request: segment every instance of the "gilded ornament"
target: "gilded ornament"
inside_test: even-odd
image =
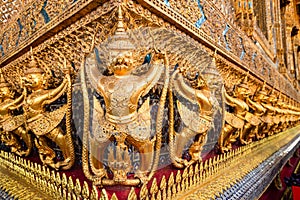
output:
[[[128,196],[128,200],[137,200],[137,195],[136,195],[134,187],[131,187],[131,188],[130,192]]]
[[[202,147],[206,141],[207,133],[208,130],[211,126],[212,117],[212,104],[210,101],[210,91],[204,79],[198,73],[194,79],[188,85],[183,75],[187,73],[185,66],[184,67],[176,69],[172,76],[169,91],[169,102],[170,112],[169,114],[170,118],[169,135],[171,154],[171,158],[173,163],[176,167],[183,168],[184,166],[188,166],[200,160],[201,160],[201,153]],[[177,108],[180,116],[184,124],[184,128],[179,132],[175,132],[174,127],[174,113],[173,90],[180,94],[184,99],[178,98],[177,103]],[[185,145],[194,137],[194,142],[190,146],[188,152],[192,159],[188,160],[182,159],[182,155],[184,150]],[[196,103],[199,111],[192,110],[186,106],[185,101]]]
[[[140,190],[139,198],[142,200],[149,200],[148,194],[149,192],[148,191],[147,184],[143,184],[143,185]]]
[[[258,88],[251,100],[248,96],[247,101],[247,102],[250,108],[252,109],[253,113],[253,114],[256,118],[251,117],[256,120],[254,120],[250,121],[250,123],[249,130],[248,131],[245,127],[244,133],[246,133],[246,134],[245,138],[241,138],[245,140],[245,142],[251,142],[254,138],[259,139],[260,139],[263,137],[264,137],[259,130],[260,127],[263,123],[262,117],[266,111],[267,110],[263,107],[262,102],[266,100],[267,96],[266,90],[265,87],[265,82],[264,85],[260,88]],[[248,132],[248,133],[245,132],[249,131]]]
[[[23,155],[27,156],[30,154],[32,147],[32,137],[28,132],[25,127],[24,120],[24,116],[20,115],[14,116],[13,111],[21,107],[25,98],[28,90],[24,89],[22,94],[18,97],[14,99],[14,93],[11,89],[12,85],[5,80],[2,71],[0,71],[0,108],[1,106],[0,113],[0,125],[1,131],[0,140],[4,142],[8,146],[10,147],[12,152],[16,153],[18,155],[23,156]],[[20,142],[17,136],[23,139],[28,149],[22,149]]]
[[[24,74],[26,75],[22,78],[25,87],[28,92],[23,105],[24,112],[24,116],[26,120],[27,129],[31,131],[36,137],[35,142],[36,146],[39,150],[39,155],[42,162],[56,169],[62,168],[63,169],[70,169],[74,162],[74,150],[70,127],[68,124],[70,119],[67,119],[67,133],[63,133],[63,131],[59,125],[68,111],[70,111],[71,102],[70,99],[71,89],[70,69],[67,69],[67,65],[65,60],[64,66],[66,75],[62,83],[57,88],[51,89],[47,89],[45,86],[46,81],[45,76],[45,72],[39,65],[33,55],[32,56],[31,61]],[[68,103],[52,112],[46,111],[45,106],[50,104],[62,96],[66,91],[68,94]],[[57,144],[63,152],[64,160],[56,162],[54,160],[56,156],[53,150],[47,144],[47,139],[51,140]]]
[[[65,52],[77,69],[86,67],[80,64],[83,57],[80,51],[87,53],[94,34],[94,42],[98,44],[107,39],[123,39],[123,33],[142,26],[159,26],[176,30],[180,27],[182,37],[188,35],[201,43],[210,44],[209,48],[216,48],[231,61],[227,61],[231,64],[223,68],[222,76],[227,88],[235,87],[235,91],[225,90],[224,94],[228,106],[232,108],[227,111],[220,141],[221,151],[228,151],[232,143],[239,141],[246,146],[201,163],[200,154],[207,138],[207,132],[213,119],[211,111],[211,96],[209,86],[199,73],[199,78],[194,81],[206,85],[199,89],[184,71],[172,71],[170,81],[174,83],[169,85],[168,69],[169,61],[175,62],[173,52],[166,48],[168,57],[154,47],[142,49],[122,45],[130,48],[111,56],[112,60],[105,65],[107,71],[96,77],[96,83],[90,88],[105,100],[95,98],[87,99],[93,101],[93,108],[86,109],[92,112],[92,117],[84,113],[84,119],[93,118],[92,124],[86,126],[85,135],[92,128],[94,133],[85,136],[83,147],[89,154],[82,153],[83,170],[87,178],[97,185],[143,185],[144,189],[156,169],[161,145],[162,115],[156,119],[157,131],[151,135],[149,122],[152,99],[147,98],[151,91],[162,85],[170,90],[169,100],[175,109],[168,108],[170,120],[174,115],[173,110],[181,117],[184,124],[184,130],[170,131],[169,135],[175,140],[169,144],[176,146],[170,154],[176,166],[185,169],[183,174],[177,173],[175,185],[173,171],[168,182],[168,197],[173,198],[191,187],[191,182],[196,181],[200,186],[193,195],[194,199],[212,198],[224,189],[229,187],[273,153],[292,139],[296,133],[282,135],[278,133],[299,124],[299,107],[291,99],[299,96],[289,83],[289,76],[283,77],[275,69],[272,62],[262,54],[248,36],[252,36],[255,20],[251,1],[235,1],[236,20],[246,33],[241,32],[235,23],[229,22],[229,7],[221,2],[199,1],[181,1],[141,0],[139,5],[136,1],[111,1],[94,3],[100,6],[90,13],[86,10],[81,10],[79,5],[93,1],[62,2],[42,4],[30,3],[18,17],[12,19],[20,19],[20,25],[13,21],[3,28],[0,47],[1,62],[10,78],[9,83],[15,82],[20,76],[13,77],[28,59],[26,54],[17,58],[30,44],[40,45],[36,49],[36,58],[42,66],[22,71],[27,76],[34,74],[48,74],[46,66],[58,58],[55,47]],[[33,133],[36,138],[35,143],[38,148],[42,162],[57,169],[68,169],[72,162],[65,157],[72,157],[72,148],[69,141],[63,139],[56,142],[63,152],[65,160],[61,163],[53,162],[56,158],[53,150],[46,143],[48,139],[53,140],[57,133],[66,136],[71,133],[51,132],[60,128],[64,118],[70,119],[70,103],[50,113],[45,109],[51,102],[36,106],[42,110],[36,109],[33,101],[42,99],[43,94],[39,94],[27,85],[23,99],[18,106],[24,108],[24,115],[16,116],[10,113],[14,119],[7,123],[1,123],[1,128],[10,132],[4,139],[11,150],[20,155],[30,149],[31,141],[27,144],[27,149],[21,149],[11,129],[24,127],[25,133]],[[0,165],[15,172],[29,180],[32,176],[32,182],[47,194],[52,194],[57,189],[53,182],[60,175],[53,175],[47,168],[31,164],[8,153],[2,154]],[[253,80],[240,83],[240,76],[245,66],[250,69],[255,80],[264,75],[269,85],[281,84],[268,94],[265,89],[258,89],[253,94]],[[155,75],[157,79],[150,80],[151,84],[144,88],[139,85],[141,75],[126,74],[126,67],[144,67],[150,71],[154,69],[156,64],[161,66]],[[68,74],[50,81],[44,76],[42,83],[46,92],[62,87],[60,95],[55,95],[54,99],[60,98],[66,93],[70,98],[71,84],[65,82]],[[177,84],[192,90],[193,98],[185,97],[189,102],[198,105],[198,111],[192,110],[179,99],[171,100],[171,94],[183,92],[175,89]],[[67,177],[63,176],[61,181],[57,180],[55,185],[64,185],[61,197],[65,199],[77,199],[80,184],[76,181],[74,192],[71,184],[67,184]],[[48,30],[59,30],[62,22],[69,22],[73,24],[49,38],[42,44],[38,44],[40,34],[44,34]],[[134,171],[130,155],[133,145],[138,153],[151,153],[140,159],[138,169]],[[22,193],[15,181],[1,184],[5,187],[12,187],[11,191],[18,196]],[[162,179],[159,190],[153,193],[151,198],[164,198],[163,192],[165,185]],[[187,145],[190,158],[184,158],[180,137],[191,142],[184,141],[182,145]],[[69,12],[75,16],[78,11],[86,11],[85,15],[73,23]],[[154,59],[147,65],[142,64],[139,57],[146,58],[150,53]],[[164,110],[165,96],[161,94],[160,111]],[[193,176],[193,163],[196,163],[196,179],[190,180],[189,176]],[[90,198],[98,199],[96,185]],[[200,100],[194,98],[197,93],[203,93],[205,97]],[[155,12],[163,12],[164,20],[156,16]],[[250,95],[237,87],[248,87]],[[132,92],[137,88],[145,91],[132,95]],[[14,87],[20,93],[21,84],[15,83]],[[133,90],[130,84],[131,80],[138,85]],[[107,192],[102,190],[103,199],[108,199]],[[34,193],[27,192],[27,199],[34,197]],[[131,179],[127,174],[133,171],[135,177]],[[50,15],[50,19],[43,18],[44,12]],[[34,166],[32,172],[28,172],[28,165]],[[250,157],[255,159],[250,163],[245,162]],[[132,188],[130,198],[136,198]],[[244,59],[239,55],[241,51],[246,54]],[[284,94],[276,94],[275,90],[281,90]],[[271,137],[260,141],[253,142],[267,136]],[[121,13],[126,9],[125,20]],[[111,26],[116,20],[119,26]],[[70,121],[66,127],[70,132]],[[292,74],[297,70],[291,67]],[[208,109],[202,109],[204,103]],[[118,199],[114,193],[112,199]],[[113,16],[118,13],[118,20]],[[272,30],[267,37],[272,37]],[[123,75],[131,77],[126,80]],[[56,17],[60,12],[62,17]],[[111,171],[114,176],[108,176]],[[216,181],[216,176],[222,177]],[[12,100],[19,99],[12,96]],[[125,98],[125,105],[121,105]],[[70,191],[65,190],[67,185]],[[110,37],[113,33],[116,37]]]
[[[93,185],[92,190],[90,196],[90,200],[98,200],[99,199],[98,195],[98,191],[97,187]],[[103,199],[102,196],[102,191],[101,194],[101,199]]]
[[[269,94],[268,94],[266,99],[264,99],[262,105],[266,110],[266,111],[262,117],[264,124],[261,125],[260,130],[265,136],[269,136],[274,134],[274,130],[272,130],[272,127],[277,126],[279,118],[276,115],[277,110],[276,109],[276,105],[277,97],[273,88]]]
[[[96,92],[104,99],[105,112],[99,103],[95,99],[93,119],[95,119],[92,124],[94,136],[89,138],[90,154],[90,164],[92,172],[96,175],[99,184],[110,185],[119,184],[132,185],[136,185],[142,182],[148,182],[153,175],[154,171],[158,164],[160,143],[163,115],[163,108],[168,85],[168,58],[165,52],[159,50],[154,47],[148,50],[142,49],[135,49],[129,38],[128,33],[125,32],[125,26],[123,20],[123,7],[119,6],[116,13],[118,20],[112,42],[108,45],[111,50],[109,56],[111,59],[106,67],[109,76],[97,73],[95,64],[88,67],[88,75]],[[145,97],[158,81],[165,69],[165,82],[160,105],[158,111],[157,118],[156,137],[151,137],[151,130],[150,99],[145,100],[139,108],[140,98]],[[136,179],[127,180],[127,173],[132,170],[131,160],[129,159],[128,144],[132,145],[139,152],[140,158],[140,167],[135,173]],[[104,153],[106,148],[110,148],[108,156],[109,159],[108,166],[114,175],[112,180],[108,179],[106,172],[103,165]],[[132,71],[142,65],[150,68],[145,74],[138,76],[132,74]],[[151,60],[147,63],[143,64],[144,58],[151,54]],[[108,147],[112,140],[117,142],[115,147]],[[89,56],[85,63],[93,62]],[[83,155],[86,155],[84,147]],[[88,143],[84,138],[84,143]]]
[[[249,107],[247,103],[246,104],[246,99],[249,95],[249,88],[247,84],[248,80],[248,76],[245,76],[245,77],[235,88],[232,96],[228,94],[226,90],[223,91],[226,100],[226,104],[233,108],[233,112],[230,112],[226,111],[225,114],[225,121],[221,135],[219,139],[219,146],[220,150],[222,153],[227,151],[231,149],[232,147],[232,143],[236,142],[237,140],[240,136],[241,135],[244,128],[245,127],[249,126],[249,123],[245,117],[248,112],[249,114]]]

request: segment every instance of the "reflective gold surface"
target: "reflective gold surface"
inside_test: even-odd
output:
[[[32,132],[36,136],[35,141],[35,145],[38,149],[40,158],[43,163],[57,169],[61,168],[68,169],[74,164],[74,149],[72,140],[70,130],[65,134],[59,126],[59,125],[64,117],[67,109],[67,105],[61,107],[54,111],[50,112],[46,111],[45,106],[57,100],[63,94],[66,92],[68,87],[71,87],[70,73],[70,69],[67,69],[66,62],[65,63],[65,68],[66,76],[60,85],[53,89],[48,89],[46,83],[47,79],[46,79],[44,70],[39,66],[34,57],[33,56],[29,67],[25,72],[25,76],[21,78],[24,80],[25,89],[28,90],[28,94],[25,99],[23,105],[24,113],[24,117],[26,120],[26,128]],[[57,144],[62,151],[65,160],[57,162],[54,160],[56,156],[54,151],[48,146],[46,138],[50,139]]]
[[[52,195],[48,195],[47,193],[43,192],[37,187],[33,187],[33,183],[25,181],[23,178],[18,175],[14,174],[17,172],[11,172],[13,171],[7,169],[4,167],[0,166],[0,175],[1,177],[0,182],[1,186],[1,190],[5,191],[12,196],[17,199],[23,200],[32,199],[41,199],[39,200],[46,199],[53,199]]]
[[[117,193],[108,194],[105,188],[109,186],[131,186],[127,199],[184,199],[205,199],[212,198],[237,181],[298,134],[300,114],[299,93],[299,37],[297,28],[299,24],[294,2],[282,6],[279,1],[258,3],[259,1],[224,1],[126,0],[115,0],[55,1],[49,0],[42,3],[38,1],[11,1],[1,4],[0,61],[0,138],[4,145],[11,153],[1,152],[0,173],[13,173],[11,179],[7,176],[0,182],[0,186],[17,198],[23,190],[14,184],[26,178],[25,188],[30,198],[32,190],[43,190],[47,195],[61,199],[98,199],[100,194],[102,199],[118,199]],[[72,169],[77,152],[80,168],[93,187],[50,170],[47,166],[59,171]],[[168,176],[163,175],[160,181],[155,175],[157,169],[172,163],[173,172]],[[36,149],[43,166],[23,159],[18,156],[29,156]],[[243,164],[249,157],[254,161]],[[16,8],[20,14],[12,15]],[[136,193],[135,187],[140,187],[141,191]],[[28,188],[29,183],[35,187]]]
[[[24,89],[21,95],[15,98],[14,92],[10,90],[12,85],[5,81],[2,72],[0,72],[1,84],[0,82],[1,107],[0,111],[1,115],[1,131],[2,131],[0,139],[2,141],[12,149],[10,150],[20,156],[27,156],[30,154],[32,147],[32,137],[26,129],[23,115],[19,115],[15,116],[13,115],[13,111],[20,108],[22,105],[27,93],[26,89]],[[26,149],[22,148],[20,139],[24,141],[26,145]]]
[[[234,184],[256,167],[263,161],[282,147],[288,143],[294,138],[299,135],[299,126],[281,133],[271,137],[252,143],[240,149],[237,149],[229,153],[229,158],[227,157],[228,160],[225,165],[221,164],[221,163],[215,167],[211,167],[212,172],[208,170],[210,176],[206,177],[195,186],[191,187],[190,189],[183,193],[178,195],[176,199],[205,199],[214,198],[220,193]],[[249,162],[249,158],[251,158],[251,162]]]
[[[201,153],[202,147],[206,140],[208,130],[211,126],[212,105],[210,101],[210,92],[209,88],[202,77],[198,75],[194,81],[192,87],[185,82],[183,73],[186,77],[186,69],[182,68],[178,68],[173,74],[171,78],[171,83],[169,89],[170,103],[169,101],[170,113],[169,112],[170,120],[169,134],[170,146],[170,152],[172,161],[175,166],[181,168],[188,166],[200,160],[201,160]],[[179,99],[176,101],[179,114],[184,124],[184,128],[178,133],[174,131],[174,104],[172,96],[173,96],[173,90],[177,92],[182,96],[185,97],[185,101],[195,102],[198,106],[198,111],[191,110],[184,104],[184,100]],[[195,140],[190,146],[188,151],[191,157],[190,161],[182,159],[182,155],[184,151],[184,148],[191,139]]]
[[[176,174],[172,172],[168,179],[163,177],[159,185],[154,177],[151,185],[147,190],[146,183],[141,187],[141,191],[138,196],[143,199],[149,195],[152,199],[158,196],[175,199],[204,199],[213,198],[220,193],[234,184],[259,165],[263,161],[299,135],[300,126],[294,128],[278,134],[269,137],[215,157],[204,162],[199,162],[184,169],[181,174],[179,170]],[[99,197],[96,191],[96,187],[90,188],[86,182],[82,185],[78,179],[74,182],[72,177],[67,178],[65,174],[56,173],[43,166],[35,164],[31,162],[15,156],[13,154],[1,151],[0,156],[0,174],[5,178],[0,180],[2,189],[9,192],[11,196],[25,199],[34,193],[38,198],[40,194],[44,199],[49,195],[53,198],[57,199],[78,198],[83,198],[98,199]],[[115,193],[109,198],[105,189],[102,189],[100,199],[118,199]],[[134,199],[138,197],[137,195],[132,188],[127,199]],[[17,181],[22,181],[18,184],[9,184]],[[20,194],[20,191],[25,191],[25,193]],[[44,190],[44,194],[39,192]],[[251,162],[248,162],[251,156]],[[91,192],[85,192],[91,189]]]

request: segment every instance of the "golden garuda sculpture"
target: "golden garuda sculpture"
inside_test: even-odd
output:
[[[232,109],[225,112],[225,119],[223,127],[219,140],[220,152],[224,152],[232,149],[232,144],[237,141],[240,136],[243,135],[243,129],[246,127],[248,130],[251,126],[250,122],[251,118],[247,119],[246,116],[247,114],[253,116],[249,111],[249,107],[246,101],[250,93],[248,85],[247,76],[238,84],[235,87],[232,95],[228,94],[224,88],[224,95],[226,100],[226,104],[232,108]]]
[[[285,130],[291,127],[296,126],[294,125],[298,123],[296,123],[299,119],[300,113],[298,108],[293,105],[294,102],[291,100],[287,100],[283,102],[279,100],[278,103],[278,104],[282,110],[282,113],[287,113],[281,122],[279,129],[284,130]],[[283,116],[283,115],[284,114],[280,115]],[[280,119],[282,119],[281,117]]]
[[[277,115],[279,115],[280,122],[278,124],[276,128],[277,129],[275,133],[281,132],[287,129],[288,127],[291,119],[292,122],[294,118],[297,114],[292,106],[289,110],[288,108],[289,105],[288,102],[285,102],[285,98],[284,97],[280,92],[277,102],[278,109],[277,107]]]
[[[199,69],[191,63],[185,63],[176,58],[180,54],[172,51],[171,45],[175,44],[170,42],[170,47],[158,47],[161,37],[171,38],[172,33],[165,29],[149,29],[135,30],[137,35],[142,31],[145,40],[138,43],[131,32],[127,32],[123,17],[123,7],[119,6],[116,13],[118,21],[111,36],[100,45],[94,47],[92,53],[87,55],[81,69],[81,82],[84,99],[85,127],[83,138],[83,168],[85,175],[97,185],[138,185],[149,181],[157,168],[160,157],[160,152],[168,149],[161,150],[161,146],[169,146],[171,160],[176,167],[182,168],[200,160],[202,149],[206,141],[208,131],[211,127],[213,113],[210,90]],[[181,119],[177,122],[182,124],[182,129],[177,129],[174,123],[176,117]],[[190,158],[183,158],[186,151]],[[177,61],[180,67],[174,71]],[[179,41],[183,38],[175,37]],[[188,68],[195,68],[189,72]]]
[[[275,125],[276,127],[280,120],[278,115],[276,115],[277,111],[276,105],[277,97],[273,88],[270,93],[269,93],[267,98],[263,101],[262,105],[266,108],[266,111],[262,117],[264,123],[261,127],[260,131],[266,136],[269,136],[274,134],[274,128],[272,131],[272,129]]]
[[[15,153],[20,156],[27,156],[30,154],[32,147],[32,137],[27,131],[24,125],[25,125],[24,116],[20,115],[15,116],[13,112],[14,110],[19,109],[22,105],[25,98],[27,94],[26,89],[24,89],[22,94],[15,98],[14,92],[11,90],[12,88],[11,84],[7,82],[4,78],[2,71],[0,71],[0,97],[1,101],[0,106],[0,119],[1,133],[0,138],[5,144],[11,148],[11,151]],[[21,143],[22,139],[25,143],[27,149],[23,149]]]
[[[262,116],[263,116],[266,111],[266,108],[262,105],[262,101],[263,102],[268,98],[265,86],[265,81],[262,87],[258,86],[255,93],[253,94],[252,99],[248,98],[247,97],[247,102],[253,113],[256,118],[255,123],[252,123],[252,125],[248,131],[248,133],[244,135],[244,137],[243,139],[247,142],[251,142],[255,139],[260,139],[264,137],[265,136],[261,133],[260,128],[264,123]]]
[[[261,105],[262,99],[263,101],[266,97],[265,86],[264,84],[262,87],[263,88],[257,87],[256,92],[252,95],[252,99],[249,94],[246,99],[246,102],[249,107],[249,112],[246,113],[245,118],[247,122],[240,133],[240,135],[239,139],[242,145],[243,144],[247,144],[251,142],[256,138],[260,138],[259,135],[259,128],[262,122],[261,117],[266,111],[266,109]]]
[[[24,82],[24,90],[29,91],[23,103],[23,106],[26,129],[35,135],[35,144],[38,150],[39,156],[43,164],[50,166],[56,169],[67,169],[71,168],[75,160],[73,143],[71,134],[70,119],[66,119],[66,132],[65,134],[60,125],[64,118],[67,112],[70,112],[70,106],[72,105],[71,98],[72,93],[71,88],[70,69],[68,69],[65,61],[63,69],[65,73],[65,77],[59,86],[55,88],[50,88],[51,86],[47,85],[47,77],[44,70],[47,66],[41,67],[32,54],[31,61],[28,68],[26,69],[22,78]],[[68,103],[53,111],[46,110],[46,106],[52,103],[66,93],[68,94]],[[55,143],[61,150],[64,158],[62,161],[56,161],[56,155],[53,149],[47,144],[49,139]]]
[[[95,47],[94,53],[86,58],[86,69],[89,80],[92,84],[93,91],[100,95],[101,101],[93,97],[92,123],[91,128],[87,126],[89,117],[85,116],[86,123],[86,127],[83,138],[83,159],[83,164],[85,175],[94,181],[95,184],[102,185],[113,185],[117,184],[130,185],[137,185],[143,182],[147,182],[153,174],[158,163],[158,157],[160,148],[162,123],[164,111],[164,106],[167,93],[168,81],[168,58],[166,52],[160,51],[154,47],[149,49],[135,49],[127,34],[123,23],[122,8],[118,8],[118,22],[116,30],[109,47],[108,59],[97,63],[94,56],[98,56],[95,52],[101,51],[101,47]],[[151,121],[150,96],[146,97],[151,90],[162,76],[165,83],[162,91],[156,118],[156,124],[154,128]],[[133,164],[130,158],[130,153],[134,148],[140,159],[137,170],[132,168]],[[143,67],[147,68],[147,71],[141,75],[134,75],[133,71]],[[134,178],[128,178],[128,174],[134,172]],[[100,72],[100,67],[104,68],[105,72]],[[83,91],[87,90],[85,84],[83,84]],[[85,109],[85,113],[88,113],[90,109]],[[81,78],[85,76],[83,71]],[[89,167],[93,172],[88,171]],[[154,135],[151,130],[155,130]],[[89,99],[84,102],[88,103]],[[144,60],[148,57],[148,61]]]
[[[171,83],[169,89],[170,124],[169,129],[170,151],[172,162],[176,167],[182,168],[190,165],[197,161],[201,160],[201,150],[206,141],[207,131],[211,128],[212,114],[212,104],[210,98],[210,90],[205,81],[198,73],[194,74],[196,76],[189,80],[186,70],[187,66],[183,66],[176,69],[171,78]],[[183,123],[183,127],[178,131],[174,130],[175,125],[174,118],[175,114],[174,109],[174,104],[178,105],[176,109]],[[191,143],[188,151],[190,158],[186,159],[183,158],[184,148],[190,143]],[[179,95],[175,103],[173,99],[173,91]],[[189,104],[195,104],[196,109],[191,107]],[[177,119],[176,123],[180,123]]]
[[[37,195],[31,190],[43,189],[41,196],[51,196],[55,199],[96,199],[99,193],[103,199],[116,199],[124,191],[118,193],[116,185],[131,189],[127,199],[172,199],[181,198],[206,199],[215,198],[267,159],[296,136],[296,132],[286,135],[281,134],[257,142],[253,141],[276,134],[299,124],[300,112],[296,87],[287,88],[298,77],[295,69],[281,77],[282,68],[290,69],[294,66],[284,66],[284,46],[281,32],[284,28],[273,27],[277,38],[270,37],[254,23],[258,14],[252,1],[148,0],[126,0],[80,1],[23,1],[25,6],[3,26],[3,30],[0,34],[0,148],[11,152],[0,151],[0,189],[8,193],[21,191],[27,196]],[[2,174],[2,169],[14,172],[17,181],[24,177],[26,184],[19,184]],[[79,162],[73,172],[75,153]],[[35,47],[34,52],[27,52],[31,44]],[[266,39],[277,45],[264,45]],[[251,162],[244,164],[251,157],[256,158]],[[75,182],[65,174],[72,174]],[[29,156],[30,152],[33,157],[23,158],[18,156]],[[280,21],[280,14],[276,17],[275,21]],[[279,48],[270,51],[270,46]],[[37,156],[41,162],[34,162]],[[72,103],[72,95],[77,98]],[[63,170],[70,170],[63,174]]]

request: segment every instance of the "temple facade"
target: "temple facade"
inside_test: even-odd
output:
[[[79,199],[102,200],[196,199],[287,199],[293,197],[292,186],[300,186],[299,142],[300,138],[300,43],[300,1],[295,0],[69,0],[1,0],[0,8],[0,199]]]

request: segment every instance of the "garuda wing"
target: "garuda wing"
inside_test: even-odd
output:
[[[205,116],[200,114],[199,111],[189,109],[186,105],[184,105],[181,101],[177,100],[177,105],[178,111],[183,122],[185,126],[186,126],[190,129],[198,133],[202,133],[206,131],[210,128],[211,122],[211,120],[209,116]]]
[[[94,96],[93,100],[94,104],[93,110],[92,121],[92,135],[93,135],[95,140],[99,142],[105,142],[107,141],[114,130],[114,126],[105,120],[104,115],[104,111],[99,100]]]

